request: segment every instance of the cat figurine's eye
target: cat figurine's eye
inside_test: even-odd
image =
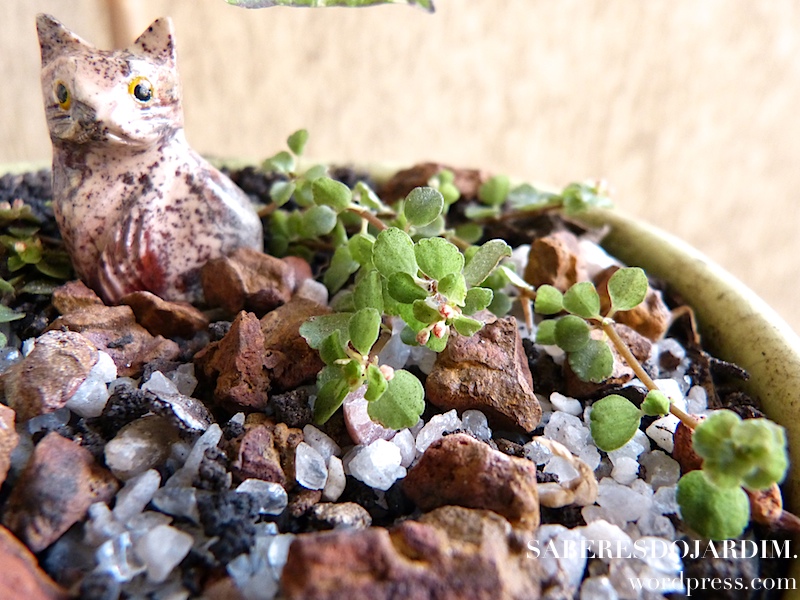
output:
[[[70,109],[71,101],[71,96],[68,89],[64,83],[60,81],[56,83],[55,90],[55,96],[58,103],[61,109],[66,110]]]
[[[139,76],[133,79],[130,83],[128,89],[129,93],[138,101],[142,103],[147,103],[153,98],[154,94],[153,86],[147,78]]]

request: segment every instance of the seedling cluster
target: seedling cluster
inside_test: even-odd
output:
[[[288,249],[327,235],[335,250],[324,280],[331,292],[339,291],[354,273],[355,286],[338,295],[333,314],[311,319],[300,330],[311,346],[318,349],[326,366],[320,374],[315,412],[317,422],[324,422],[340,407],[346,395],[365,385],[369,416],[391,429],[415,425],[424,407],[424,392],[418,379],[408,372],[377,365],[376,347],[392,316],[404,320],[403,342],[442,352],[452,330],[469,337],[484,325],[476,314],[487,307],[503,315],[511,301],[501,290],[508,282],[517,287],[521,297],[534,297],[534,312],[547,317],[537,327],[537,343],[558,346],[566,353],[570,367],[580,379],[599,383],[611,376],[614,366],[612,346],[649,390],[640,406],[615,393],[593,403],[590,419],[592,437],[599,448],[609,452],[624,446],[639,429],[643,415],[662,416],[671,412],[693,431],[694,449],[703,460],[702,469],[685,474],[679,482],[677,497],[685,522],[705,537],[720,539],[741,535],[751,516],[746,490],[766,490],[782,480],[788,467],[784,430],[767,419],[741,420],[735,413],[722,409],[701,422],[680,410],[655,384],[614,328],[614,314],[638,307],[649,290],[646,274],[639,268],[620,268],[608,281],[609,308],[603,315],[599,293],[592,282],[578,282],[563,293],[548,284],[534,289],[502,262],[512,251],[501,239],[471,246],[483,233],[474,225],[456,232],[445,227],[447,208],[459,198],[450,173],[443,173],[390,208],[362,181],[352,190],[326,176],[324,167],[314,167],[299,176],[293,171],[308,136],[303,130],[289,137],[289,149],[267,161],[266,168],[289,176],[273,185],[272,196],[278,207],[293,197],[301,210],[272,213],[273,250]],[[543,192],[527,184],[512,188],[508,177],[496,176],[484,183],[478,192],[479,204],[467,207],[465,214],[475,220],[500,218],[509,211],[522,212],[557,208],[569,213],[608,203],[601,185],[571,184],[560,194]]]
[[[40,236],[40,222],[29,206],[20,200],[0,203],[0,296],[4,299],[0,306],[0,323],[6,323],[24,318],[25,313],[12,310],[8,305],[8,300],[20,294],[49,294],[56,287],[71,277],[72,271],[69,256],[58,244]],[[6,335],[0,332],[0,348],[7,344]]]
[[[609,452],[620,448],[633,438],[644,415],[663,416],[671,412],[693,431],[692,442],[694,450],[703,461],[701,469],[688,472],[678,481],[677,498],[684,521],[698,533],[711,539],[725,539],[741,535],[750,520],[750,504],[746,490],[765,490],[782,481],[789,466],[784,429],[765,418],[743,420],[731,410],[717,410],[701,422],[680,410],[656,385],[615,330],[613,317],[616,312],[631,310],[643,301],[648,290],[647,276],[638,268],[623,268],[613,274],[607,283],[611,306],[605,316],[600,313],[600,296],[591,282],[577,282],[563,294],[548,285],[537,288],[534,310],[544,316],[567,312],[559,318],[541,321],[537,333],[537,343],[557,345],[565,351],[571,368],[584,381],[600,382],[611,376],[614,360],[609,344],[613,346],[649,390],[639,407],[623,396],[611,394],[593,403],[590,417],[592,438],[600,449]],[[601,331],[602,337],[592,337],[592,329]]]
[[[561,347],[573,372],[582,380],[599,383],[613,375],[615,351],[649,390],[640,406],[615,393],[593,403],[589,424],[595,444],[607,453],[625,445],[639,429],[642,417],[673,414],[693,431],[693,448],[703,460],[701,469],[683,475],[676,495],[685,522],[704,537],[722,539],[740,535],[751,519],[747,491],[768,489],[783,480],[789,465],[783,428],[765,419],[742,420],[732,411],[720,410],[701,421],[679,409],[655,384],[615,328],[614,315],[637,308],[650,289],[642,268],[619,268],[608,280],[609,309],[602,313],[600,294],[593,283],[581,281],[563,292],[547,284],[534,289],[502,261],[511,255],[509,244],[497,239],[474,245],[484,234],[478,223],[529,212],[556,209],[571,215],[589,207],[609,205],[603,184],[570,184],[559,194],[542,191],[525,183],[513,188],[507,176],[492,177],[479,188],[478,203],[467,207],[464,214],[473,221],[454,230],[446,227],[447,210],[460,197],[451,172],[443,171],[390,207],[365,183],[359,181],[352,189],[328,176],[325,166],[315,166],[299,174],[296,166],[309,136],[303,129],[288,138],[289,149],[265,161],[264,170],[285,175],[271,187],[271,251],[279,255],[288,252],[309,256],[322,247],[333,253],[322,280],[334,296],[333,313],[308,320],[299,330],[311,347],[318,349],[325,366],[319,375],[314,418],[323,424],[339,409],[348,394],[364,387],[370,418],[395,430],[415,425],[425,406],[423,388],[417,377],[407,371],[378,364],[377,353],[390,332],[392,318],[399,317],[405,325],[400,338],[408,345],[422,345],[441,353],[453,331],[468,337],[481,329],[484,309],[503,315],[512,303],[504,289],[515,288],[525,311],[532,298],[534,312],[544,317],[538,324],[536,342]],[[285,210],[290,199],[297,209]]]

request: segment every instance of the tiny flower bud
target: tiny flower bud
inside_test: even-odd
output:
[[[425,345],[428,341],[430,337],[430,329],[424,329],[417,333],[416,338],[417,343],[421,345]]]
[[[380,365],[379,369],[383,375],[386,381],[391,381],[394,376],[394,370],[391,366],[387,365]]]
[[[456,312],[452,306],[448,304],[444,303],[439,306],[439,313],[446,319],[450,319],[455,316]]]
[[[438,320],[433,326],[432,331],[433,335],[440,339],[443,338],[447,330],[447,327],[444,322]]]

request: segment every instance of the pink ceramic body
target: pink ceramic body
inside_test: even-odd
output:
[[[190,147],[184,137],[180,91],[170,19],[157,19],[127,50],[101,51],[79,38],[50,16],[39,15],[37,23],[42,54],[42,84],[47,120],[53,145],[53,184],[55,217],[78,275],[108,302],[114,303],[127,293],[144,289],[169,300],[202,301],[199,271],[206,262],[244,246],[262,250],[263,234],[261,223],[246,194]]]

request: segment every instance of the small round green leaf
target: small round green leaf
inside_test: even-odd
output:
[[[610,377],[613,371],[614,360],[613,355],[607,344],[601,340],[590,339],[588,343],[578,351],[569,353],[568,358],[569,365],[575,373],[581,380],[599,383]]]
[[[367,356],[370,352],[380,333],[381,317],[381,313],[374,308],[362,308],[355,313],[352,317],[349,324],[349,337],[354,348],[362,355]]]
[[[504,203],[510,191],[510,181],[508,177],[503,175],[498,175],[491,178],[479,186],[478,196],[479,200],[484,204],[491,206],[498,206]]]
[[[750,507],[747,495],[740,487],[719,487],[707,478],[703,470],[694,470],[682,476],[677,485],[676,499],[680,507],[681,516],[685,523],[704,538],[712,540],[722,540],[740,537],[750,521]]]
[[[785,432],[781,427],[764,418],[742,420],[737,414],[725,409],[715,411],[698,425],[693,435],[693,446],[698,455],[704,459],[703,466],[708,478],[719,487],[738,487],[743,485],[752,489],[764,489],[783,480],[788,466]]]
[[[383,281],[381,275],[376,270],[372,269],[359,278],[353,292],[354,305],[356,309],[369,308],[373,308],[382,313],[384,308],[383,293]]]
[[[590,429],[592,437],[597,447],[604,451],[609,452],[620,448],[633,438],[640,424],[642,413],[633,403],[620,395],[612,394],[594,403],[590,415]]]
[[[430,324],[443,319],[442,316],[437,309],[431,306],[424,300],[417,300],[413,302],[413,312],[414,318],[423,323]]]
[[[411,225],[418,226],[423,226],[432,222],[441,214],[444,207],[444,199],[441,192],[431,187],[416,187],[407,196],[405,200],[403,209],[406,218]]]
[[[618,269],[610,278],[608,282],[608,291],[611,302],[612,311],[624,311],[633,309],[637,306],[644,300],[648,290],[648,283],[647,278],[643,270],[637,267],[631,267]]]
[[[361,233],[357,233],[352,236],[348,242],[349,249],[353,259],[363,266],[370,264],[372,261],[372,256],[373,246],[375,242],[375,238],[369,234]]]
[[[380,397],[368,404],[368,413],[370,417],[389,429],[400,429],[411,427],[417,423],[425,407],[423,386],[417,377],[405,370],[396,370],[385,391]]]
[[[600,313],[600,298],[594,285],[590,282],[578,282],[570,287],[563,296],[563,307],[569,312],[573,314],[586,319],[599,317]]]
[[[371,363],[367,368],[366,378],[367,382],[367,387],[364,398],[369,402],[375,401],[382,396],[388,387],[388,383],[383,374],[377,366]]]
[[[467,295],[466,283],[463,276],[460,272],[456,272],[447,275],[438,282],[438,292],[447,298],[449,303],[463,306]]]
[[[304,149],[309,137],[309,132],[305,129],[301,129],[296,131],[289,136],[287,140],[287,145],[294,154],[298,156],[302,155]]]
[[[380,232],[375,242],[372,255],[373,263],[382,275],[388,279],[393,273],[404,272],[416,277],[418,269],[414,249],[414,244],[408,234],[397,228],[391,227]]]
[[[300,233],[304,239],[314,239],[329,234],[335,228],[337,221],[337,216],[335,211],[331,208],[327,206],[317,206],[316,205],[308,208],[302,215],[301,228]]]
[[[460,273],[464,266],[464,256],[455,245],[441,237],[424,238],[415,244],[415,257],[420,270],[432,279],[441,280],[446,276],[455,273]]]
[[[413,239],[416,241],[420,239],[437,237],[442,235],[445,231],[445,220],[442,214],[426,225],[413,227]]]
[[[782,427],[765,418],[745,419],[737,429],[738,439],[746,444],[751,469],[743,479],[743,485],[750,489],[767,489],[774,483],[782,483],[789,468],[789,459],[785,431]]]
[[[470,244],[475,244],[480,240],[483,234],[483,227],[476,223],[465,223],[455,227],[455,235],[462,240]]]
[[[289,173],[293,172],[295,168],[295,158],[288,152],[282,151],[267,159],[262,166],[263,170],[268,172]]]
[[[348,245],[339,246],[335,251],[328,269],[323,276],[323,282],[331,294],[336,292],[347,283],[351,275],[357,271],[360,267],[359,263],[352,259]]]
[[[428,292],[419,286],[411,275],[405,272],[397,272],[388,278],[387,288],[389,295],[396,300],[403,303],[410,304],[417,300],[422,300],[428,297]]]
[[[447,328],[444,335],[440,338],[434,335],[431,335],[428,341],[425,345],[427,347],[431,350],[437,353],[442,352],[445,348],[449,339],[450,332],[449,328]]]
[[[341,335],[340,342],[344,345],[349,338],[349,323],[352,315],[348,313],[334,313],[332,314],[321,315],[312,317],[299,326],[299,332],[311,348],[319,349],[324,341],[335,331],[339,331]],[[2,311],[0,311],[0,316],[2,316]]]
[[[556,344],[566,352],[577,352],[586,346],[591,339],[590,335],[591,329],[584,319],[573,315],[566,315],[556,321],[554,333]]]
[[[490,306],[495,295],[491,289],[480,287],[473,287],[467,291],[464,302],[463,314],[470,315],[485,309]]]
[[[312,191],[314,202],[318,205],[331,207],[337,213],[341,212],[350,206],[352,199],[352,191],[344,184],[328,177],[321,177],[314,180],[312,184]]]
[[[36,243],[32,240],[26,240],[22,245],[23,247],[18,250],[18,256],[24,263],[36,265],[42,258],[42,249],[41,245]]]
[[[468,286],[476,286],[481,284],[491,273],[503,258],[511,257],[511,247],[503,240],[496,239],[488,241],[481,246],[467,263],[463,271],[464,276]]]
[[[550,285],[545,284],[540,286],[536,290],[536,297],[534,303],[534,311],[539,314],[548,315],[557,314],[563,310],[563,296],[558,289]]]
[[[342,336],[339,330],[335,330],[319,345],[319,351],[320,357],[326,365],[334,365],[338,360],[347,358],[347,355],[344,350],[344,345],[342,341]]]
[[[496,292],[493,296],[492,300],[487,309],[496,316],[501,318],[510,312],[512,305],[512,300],[510,296],[503,292]]]
[[[729,410],[719,410],[713,412],[697,426],[692,437],[692,444],[695,451],[701,458],[714,459],[719,453],[720,449],[727,441],[732,439],[734,431],[741,422],[741,417]]]
[[[295,183],[291,181],[286,181],[280,180],[274,182],[270,188],[270,192],[269,192],[271,200],[278,206],[282,206],[291,199],[296,187]]]
[[[557,321],[553,319],[543,320],[537,327],[536,332],[536,343],[543,345],[556,345],[555,332]]]
[[[328,381],[318,390],[316,400],[314,406],[314,419],[317,424],[324,424],[338,409],[342,404],[345,397],[350,390],[347,382],[341,378],[336,378]]]
[[[56,279],[64,280],[69,279],[72,275],[72,266],[68,255],[65,253],[46,252],[43,259],[36,264],[36,269],[41,273],[49,277]],[[3,288],[0,285],[0,290]]]
[[[4,304],[0,304],[0,323],[5,323],[21,319],[25,317],[25,313],[19,313],[10,308]]]
[[[641,410],[648,416],[662,416],[668,414],[670,409],[670,401],[666,394],[658,390],[649,390],[641,406]]]
[[[457,332],[461,335],[469,337],[478,332],[483,326],[482,322],[472,318],[461,315],[459,315],[453,318],[453,326]]]
[[[507,199],[509,204],[513,209],[520,210],[535,210],[554,205],[559,202],[559,197],[553,193],[541,191],[529,184],[521,184],[510,191]]]
[[[473,205],[475,204],[467,206],[464,210],[464,214],[468,219],[475,220],[479,220],[488,219],[496,217],[500,214],[501,210],[498,206],[493,206]]]

